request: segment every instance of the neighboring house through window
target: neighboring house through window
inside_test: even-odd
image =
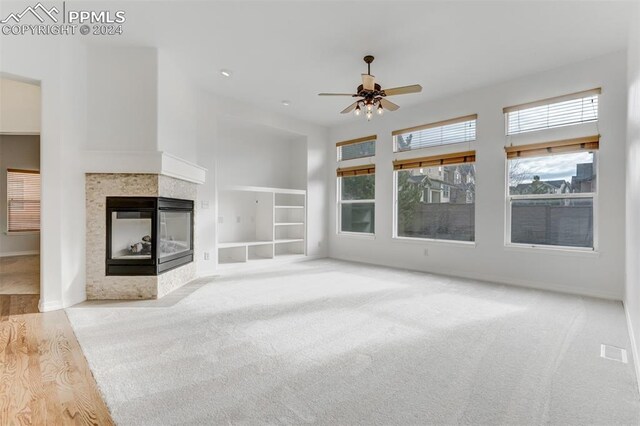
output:
[[[475,241],[475,179],[466,176],[475,176],[475,151],[394,161],[395,179],[395,237],[461,241]],[[456,183],[455,175],[461,176]]]
[[[509,227],[508,242],[515,244],[568,247],[595,248],[594,239],[594,207],[597,195],[597,151],[599,147],[599,138],[595,136],[590,138],[582,138],[571,141],[549,142],[545,149],[540,149],[543,144],[529,145],[507,148],[509,208],[508,215]]]

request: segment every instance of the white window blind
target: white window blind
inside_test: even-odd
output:
[[[588,91],[506,108],[502,111],[506,113],[506,134],[510,135],[545,129],[598,121],[598,100],[600,88]]]
[[[476,138],[476,128],[477,114],[453,119],[395,131],[393,132],[395,149],[396,152],[405,151],[435,146],[474,141]]]
[[[7,219],[7,230],[10,232],[40,231],[40,198],[41,186],[40,175],[38,171],[7,169],[7,206],[8,210]]]

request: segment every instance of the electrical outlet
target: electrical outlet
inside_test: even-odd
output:
[[[201,203],[201,209],[206,210],[204,209],[209,209],[209,201],[207,200],[202,200]]]
[[[423,255],[425,256],[429,256],[429,252],[427,248],[424,248]]]
[[[219,216],[218,219],[218,223],[220,224],[224,223],[224,218],[223,216]]]
[[[210,253],[208,252],[204,252],[204,260],[206,261],[210,260]]]
[[[318,241],[317,246],[319,249],[322,245],[322,242],[320,241]]]
[[[236,223],[241,223],[241,218],[242,217],[238,216],[236,218]]]

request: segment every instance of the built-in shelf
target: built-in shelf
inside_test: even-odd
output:
[[[306,190],[245,186],[229,186],[220,189],[220,209],[222,213],[218,222],[219,230],[218,235],[228,240],[217,243],[218,265],[268,261],[274,259],[292,259],[304,257],[306,253]],[[234,237],[248,239],[239,241],[233,241]]]
[[[218,248],[227,248],[257,246],[273,244],[289,243],[298,242],[304,242],[304,238],[294,239],[280,239],[268,241],[246,241],[230,242],[226,242],[218,243]]]
[[[291,194],[306,195],[306,190],[295,189],[285,188],[261,187],[253,186],[226,186],[220,189],[222,191],[233,191],[256,192],[267,192],[283,194]]]
[[[271,244],[274,242],[272,241],[239,241],[237,242],[226,242],[218,243],[218,248],[229,248],[238,247],[249,246],[266,245]]]

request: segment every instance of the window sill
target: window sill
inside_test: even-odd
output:
[[[424,238],[402,237],[393,237],[394,241],[404,242],[416,244],[438,244],[458,246],[462,247],[471,248],[476,248],[476,241],[462,241],[452,240],[434,239]]]
[[[337,232],[336,236],[343,237],[361,239],[371,240],[375,240],[375,234],[368,233],[346,232]]]
[[[22,231],[4,231],[4,234],[8,236],[12,236],[29,235],[39,235],[40,233],[40,231],[26,231],[20,232]]]
[[[575,256],[580,256],[597,257],[601,254],[593,248],[563,247],[565,246],[552,246],[536,245],[520,244],[509,243],[505,244],[505,249],[512,251],[529,252],[533,251],[548,252],[549,254],[553,254]]]

